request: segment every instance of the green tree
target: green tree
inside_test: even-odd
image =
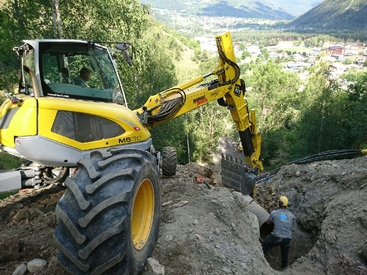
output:
[[[211,161],[211,153],[216,150],[219,138],[223,136],[231,136],[235,131],[235,126],[228,110],[218,105],[217,102],[212,102],[187,115],[188,122],[187,127],[187,133],[189,136],[192,161],[201,161],[206,162]]]
[[[350,148],[351,145],[348,138],[350,127],[348,120],[350,119],[349,106],[346,93],[342,91],[336,81],[330,77],[330,64],[327,62],[320,62],[319,64],[310,69],[310,76],[303,92],[302,109],[298,126],[297,137],[297,141],[294,145],[293,151],[295,152],[295,156],[302,157],[329,150]]]
[[[149,28],[146,34],[139,39],[135,39],[134,47],[135,51],[132,67],[128,67],[124,61],[119,58],[118,66],[128,99],[129,107],[133,109],[140,107],[147,100],[149,96],[162,91],[177,84],[177,80],[175,74],[175,68],[171,57],[175,54],[174,51],[175,47],[170,48],[172,37],[163,32],[158,26]]]
[[[353,72],[348,75],[347,78],[354,79],[354,84],[350,85],[348,91],[348,100],[350,104],[348,107],[350,114],[348,122],[350,130],[350,136],[351,144],[352,148],[361,149],[365,149],[367,146],[367,123],[366,125],[367,117],[367,71],[361,72]]]
[[[61,1],[57,0],[49,1],[34,0],[36,1],[16,0],[12,0],[4,3],[0,11],[0,18],[2,23],[0,27],[0,36],[2,40],[0,47],[0,70],[3,76],[0,82],[0,88],[12,89],[12,84],[15,83],[15,76],[18,69],[18,65],[15,54],[12,53],[12,48],[19,45],[23,39],[52,38],[58,38],[63,37],[73,39],[81,39],[95,41],[122,41],[135,42],[135,39],[140,39],[142,33],[146,33],[149,28],[152,21],[147,6],[141,4],[136,0],[129,0],[125,1],[115,0],[105,1],[99,0],[93,1],[93,4],[85,0],[79,0],[75,1],[67,0]]]
[[[261,53],[257,58],[257,62],[261,62],[259,63],[266,62],[269,58],[269,53],[267,49],[268,48],[266,48],[263,46],[261,46],[260,49]]]
[[[297,40],[296,39],[293,43],[293,45],[299,47],[297,46],[301,46],[302,42],[302,38],[300,37],[298,37]]]
[[[274,166],[286,159],[284,155],[288,150],[290,143],[293,142],[292,129],[296,121],[300,106],[301,94],[298,92],[300,83],[298,75],[288,72],[282,71],[280,66],[271,60],[266,63],[254,65],[252,73],[248,76],[251,80],[251,89],[248,95],[249,105],[256,109],[258,118],[257,124],[261,129],[263,137],[263,144],[262,157],[264,160],[264,165]]]
[[[241,59],[244,60],[249,57],[251,57],[251,53],[249,51],[245,50],[243,50],[241,55]]]

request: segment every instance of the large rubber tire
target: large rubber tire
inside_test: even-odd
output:
[[[142,270],[147,260],[151,255],[157,242],[161,209],[161,190],[158,167],[154,156],[147,152],[135,149],[96,152],[90,160],[81,160],[78,164],[78,170],[72,178],[68,178],[65,183],[68,189],[56,206],[56,214],[58,218],[58,224],[54,234],[56,243],[59,250],[58,260],[71,274],[136,274]]]
[[[167,146],[162,148],[162,166],[161,164],[162,170],[162,174],[165,176],[173,176],[176,174],[177,164],[177,157],[176,148]]]

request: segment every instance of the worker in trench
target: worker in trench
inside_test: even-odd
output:
[[[265,257],[271,248],[278,246],[280,246],[281,250],[281,256],[282,268],[286,268],[288,264],[288,258],[292,237],[292,233],[295,223],[295,218],[293,214],[287,208],[289,203],[287,197],[281,196],[278,201],[279,209],[272,211],[267,221],[268,224],[274,224],[274,227],[272,233],[268,235],[262,243],[262,247]]]

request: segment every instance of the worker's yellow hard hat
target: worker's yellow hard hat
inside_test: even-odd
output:
[[[279,199],[279,206],[283,207],[281,206],[283,206],[287,207],[288,205],[288,198],[284,196],[281,196]]]

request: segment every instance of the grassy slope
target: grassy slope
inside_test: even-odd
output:
[[[297,28],[319,28],[341,30],[341,29],[362,30],[367,26],[367,4],[365,0],[326,0],[302,16],[299,17],[292,21],[289,25]]]

